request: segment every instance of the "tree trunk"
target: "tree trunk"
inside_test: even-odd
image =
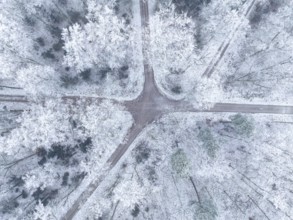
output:
[[[119,199],[116,204],[112,215],[110,219],[111,220],[115,219],[114,218],[115,213],[120,201]]]
[[[263,209],[261,209],[257,202],[256,202],[252,199],[253,198],[248,195],[249,198],[256,206],[263,214],[268,220],[271,220],[266,214]]]
[[[196,193],[199,204],[201,205],[201,201],[199,193],[194,182],[192,177],[190,176],[189,178],[191,182]]]

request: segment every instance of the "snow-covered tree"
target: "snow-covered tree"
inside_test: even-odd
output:
[[[180,149],[172,155],[171,160],[171,164],[172,168],[178,176],[183,177],[188,177],[190,174],[190,166],[189,161],[186,155],[182,149]]]
[[[74,68],[79,72],[96,66],[100,68],[107,68],[114,69],[122,66],[127,59],[127,52],[129,49],[130,33],[123,20],[120,20],[115,14],[112,8],[111,8],[106,5],[99,5],[101,4],[91,2],[88,9],[89,13],[87,17],[89,22],[83,26],[79,24],[75,24],[63,31],[63,39],[65,43],[64,49],[66,50],[66,55],[64,59],[64,63],[69,66]]]
[[[17,18],[13,18],[13,17],[4,12],[0,13],[0,60],[1,68],[0,73],[2,78],[15,78],[15,72],[20,68],[24,66],[29,63],[36,63],[31,57],[32,46],[32,42],[27,31],[22,24],[21,19]]]
[[[217,157],[216,156],[216,154],[219,147],[218,146],[215,139],[212,134],[211,130],[208,128],[204,128],[200,130],[198,136],[197,136],[202,143],[202,146],[203,148],[211,158]]]
[[[191,103],[192,103],[195,108],[206,109],[213,107],[213,105],[223,99],[223,95],[224,95],[222,86],[220,83],[221,81],[219,76],[215,75],[209,78],[207,77],[202,77],[202,75],[198,74],[193,77],[194,87],[192,91],[186,96],[186,100],[187,100]]]
[[[31,220],[56,220],[56,216],[55,216],[53,211],[51,207],[46,206],[46,207],[43,205],[41,201],[40,200],[38,204],[35,208],[35,210],[31,218]]]
[[[55,96],[58,94],[57,92],[60,86],[60,79],[57,72],[51,67],[49,66],[34,65],[30,65],[26,68],[23,68],[18,71],[16,75],[16,80],[21,87],[30,94],[34,96]]]
[[[53,163],[46,163],[42,166],[40,166],[30,171],[24,175],[23,179],[25,182],[25,188],[26,188],[28,192],[33,192],[39,188],[43,190],[48,187],[55,187],[60,181],[60,175],[56,170],[57,166]]]
[[[100,105],[94,104],[88,105],[85,110],[83,114],[81,114],[80,120],[85,129],[86,129],[91,137],[98,143],[105,141],[110,141],[114,135],[117,135],[117,131],[122,129],[122,124],[127,127],[131,126],[132,122],[132,117],[123,107],[118,105],[114,105],[111,101],[106,101],[106,100],[99,104]],[[103,133],[106,126],[108,129],[107,133]],[[119,121],[122,120],[123,122]]]
[[[91,219],[97,219],[101,218],[104,213],[111,207],[111,203],[109,199],[99,198],[98,197],[97,201],[96,201],[88,207],[87,217]]]
[[[113,192],[114,194],[114,201],[116,202],[120,201],[123,206],[127,208],[134,208],[136,204],[139,204],[145,197],[147,192],[146,191],[138,182],[136,179],[128,179],[130,180],[125,180],[120,183],[119,184],[114,190]]]
[[[237,33],[247,26],[247,18],[245,17],[250,7],[256,1],[232,0],[221,0],[215,1],[205,0],[196,5],[198,8],[201,4],[202,7],[198,9],[198,13],[196,15],[197,24],[196,37],[196,41],[200,50],[199,54],[203,59],[203,64],[201,70],[203,74],[207,67],[208,68],[212,61],[218,62],[216,60],[220,57],[219,62],[228,51],[227,49],[233,45],[232,42],[234,39],[239,37]],[[221,63],[217,63],[215,67],[217,67]],[[217,68],[213,69],[213,71],[217,72]]]
[[[43,0],[14,0],[15,2],[19,4],[19,6],[23,6],[26,10],[29,13],[33,14],[37,13],[38,9],[39,11],[41,7],[43,7],[47,9],[53,8],[55,4],[56,6],[56,0],[49,1]]]
[[[69,109],[68,106],[52,101],[47,101],[44,106],[36,104],[32,105],[30,110],[24,112],[22,116],[19,119],[20,127],[13,130],[11,132],[8,136],[1,137],[1,141],[2,145],[1,152],[4,152],[10,155],[16,154],[18,152],[22,150],[28,150],[35,151],[41,147],[46,149],[50,148],[52,144],[65,143],[71,143],[72,138]]]
[[[191,71],[196,63],[196,59],[197,57],[195,51],[196,48],[194,36],[195,25],[192,19],[183,14],[176,14],[174,6],[168,7],[161,7],[159,11],[157,11],[155,15],[150,18],[150,56],[152,64],[156,73],[156,77],[159,82],[165,84],[162,86],[166,88],[166,84],[171,84],[171,88],[168,89],[175,93],[179,93],[189,91],[192,87],[191,79],[192,75]]]
[[[174,7],[162,7],[151,19],[151,28],[150,32],[151,36],[151,54],[152,62],[158,70],[161,70],[168,73],[178,74],[182,74],[193,64],[195,56],[194,52],[196,47],[194,43],[194,30],[195,26],[194,22],[190,18],[185,15],[181,14],[177,14]]]
[[[253,134],[254,126],[252,119],[244,115],[238,114],[232,116],[230,116],[231,122],[231,123],[234,129],[237,134],[242,135],[248,137],[252,135]]]

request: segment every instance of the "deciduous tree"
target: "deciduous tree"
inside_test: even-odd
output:
[[[130,42],[130,30],[126,27],[125,22],[117,17],[112,9],[106,5],[95,4],[93,3],[88,5],[89,13],[87,17],[89,22],[83,26],[79,24],[75,24],[63,31],[63,39],[65,43],[64,49],[66,50],[66,55],[64,59],[64,63],[69,66],[74,68],[79,72],[96,66],[99,68],[108,68],[113,69],[121,67],[127,61],[127,51],[129,50]]]

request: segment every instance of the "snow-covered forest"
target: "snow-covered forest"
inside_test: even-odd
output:
[[[218,220],[293,220],[293,149],[293,22],[293,1],[279,0],[0,0],[0,219],[7,220],[21,219],[28,220],[102,220],[107,219]]]
[[[292,136],[293,128],[292,124],[279,123],[277,117],[272,120],[268,120],[266,115],[257,116],[234,114],[180,114],[179,113],[167,115],[145,130],[135,143],[126,160],[121,162],[119,170],[109,178],[92,197],[87,208],[81,211],[76,219],[81,219],[84,215],[86,219],[111,218],[114,212],[115,219],[209,219],[290,219],[293,215],[291,205],[293,199],[292,192]],[[125,191],[122,195],[121,190]]]

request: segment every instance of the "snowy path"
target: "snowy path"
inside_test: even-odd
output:
[[[257,0],[250,0],[246,7],[242,16],[242,18],[239,22],[231,32],[227,39],[221,44],[217,51],[217,52],[212,59],[208,66],[204,72],[202,76],[207,77],[209,78],[215,70],[218,65],[221,61],[228,49],[230,45],[241,26],[245,20],[250,14],[253,9],[255,4],[256,4]]]
[[[217,103],[211,108],[206,110],[198,109],[193,108],[192,106],[185,102],[181,101],[166,100],[165,98],[160,95],[157,96],[152,93],[151,92],[150,96],[140,95],[136,100],[130,101],[120,102],[116,100],[112,100],[113,102],[118,104],[125,105],[127,109],[133,116],[135,121],[139,124],[146,124],[143,121],[153,122],[156,117],[151,116],[156,115],[167,113],[176,112],[218,112],[243,113],[250,113],[255,114],[259,113],[268,114],[293,114],[293,106],[285,105],[277,105],[255,104],[224,103]],[[1,106],[12,106],[7,109],[11,111],[25,109],[25,107],[29,102],[25,96],[0,95],[0,100]],[[66,101],[71,100],[73,103],[83,97],[74,96],[67,96],[62,98]],[[91,102],[95,101],[110,100],[105,98],[89,97],[85,97],[83,98]],[[23,104],[20,109],[19,103]],[[15,110],[13,106],[18,106]]]
[[[27,103],[28,101],[26,96],[20,95],[9,95],[3,94],[5,95],[0,95],[0,102],[16,102],[16,103],[20,102]]]

